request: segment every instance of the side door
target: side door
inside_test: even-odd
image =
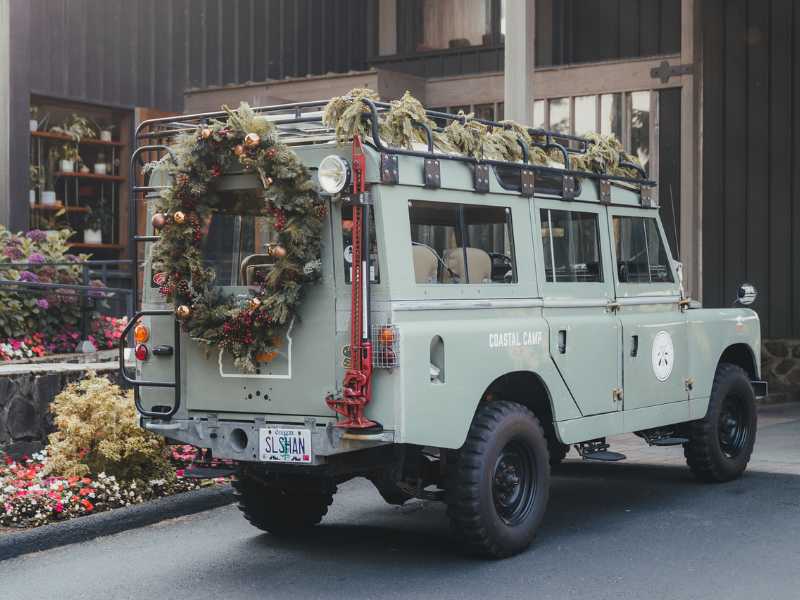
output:
[[[537,266],[543,300],[543,313],[550,330],[550,354],[581,412],[584,416],[612,412],[620,409],[618,397],[621,386],[621,333],[619,321],[608,306],[614,298],[609,242],[605,208],[597,204],[538,199],[532,200]]]
[[[679,303],[681,299],[675,264],[665,240],[664,231],[655,213],[632,208],[610,207],[608,211],[609,233],[613,248],[615,293],[619,306],[618,317],[622,325],[624,409],[629,410],[688,400],[686,381],[689,366],[688,359],[687,321]]]

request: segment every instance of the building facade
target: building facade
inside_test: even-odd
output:
[[[254,104],[319,99],[367,84],[389,100],[409,89],[429,107],[463,111],[490,118],[505,118],[507,90],[520,88],[533,125],[568,133],[615,133],[658,182],[662,218],[673,248],[686,266],[688,290],[711,306],[729,306],[741,281],[753,282],[760,292],[756,307],[762,319],[773,379],[800,384],[791,356],[800,327],[800,209],[795,208],[800,158],[794,144],[800,125],[796,108],[800,87],[800,6],[788,0],[528,0],[411,0],[141,0],[0,0],[0,131],[0,223],[19,229],[35,224],[35,210],[29,206],[30,164],[41,135],[29,131],[30,105],[60,117],[84,110],[96,120],[114,120],[117,157],[124,163],[133,126],[148,115],[215,109],[244,100]],[[529,87],[514,88],[520,64],[530,74]],[[123,201],[111,226],[125,231]],[[111,252],[126,253],[125,240],[117,234]],[[126,196],[124,181],[115,189],[115,203]]]

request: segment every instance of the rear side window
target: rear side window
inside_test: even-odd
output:
[[[417,201],[409,201],[409,214],[413,264],[416,283],[424,284],[449,284],[460,283],[483,284],[516,282],[516,276],[510,208],[489,206]]]
[[[543,209],[540,211],[541,223],[541,237],[543,248],[546,282],[603,282],[603,275],[599,236],[598,215],[594,213]]]
[[[667,283],[674,282],[666,248],[662,239],[655,219],[646,217],[613,216],[613,233],[614,237],[617,274],[620,283]]]

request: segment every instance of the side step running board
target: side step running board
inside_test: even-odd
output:
[[[620,453],[608,450],[609,446],[606,442],[604,437],[600,439],[593,440],[575,445],[576,450],[584,460],[592,460],[608,462],[614,462],[624,460],[626,456]]]
[[[679,437],[666,437],[662,438],[659,438],[652,441],[650,445],[662,447],[671,446],[676,446],[685,444],[689,442],[689,438]]]

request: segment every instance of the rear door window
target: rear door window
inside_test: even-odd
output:
[[[510,208],[506,207],[419,201],[413,200],[409,202],[409,216],[415,281],[420,284],[472,284],[515,283],[517,277],[516,273]]]
[[[547,282],[560,283],[592,283],[603,282],[603,273],[599,229],[599,216],[595,213],[547,209],[540,209],[541,227],[541,238],[543,249],[545,276]]]

